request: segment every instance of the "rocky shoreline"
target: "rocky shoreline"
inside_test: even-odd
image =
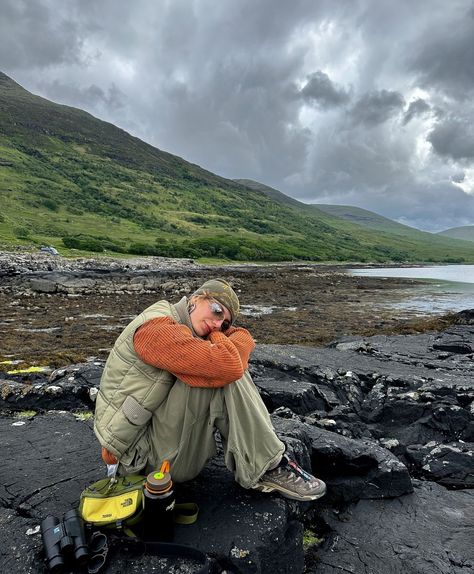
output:
[[[474,571],[473,459],[474,443],[474,382],[471,369],[474,356],[474,310],[466,310],[440,331],[402,335],[346,335],[323,347],[259,342],[252,356],[250,371],[280,433],[300,463],[328,482],[328,496],[312,504],[301,504],[238,487],[218,455],[195,481],[180,486],[179,497],[198,502],[201,512],[196,525],[178,527],[178,541],[199,547],[211,558],[211,573],[280,573],[335,574],[343,571],[358,574],[466,574]],[[91,420],[104,358],[97,355],[89,360],[35,373],[0,374],[0,423],[3,451],[7,464],[3,466],[0,494],[0,566],[11,574],[44,573],[38,523],[48,513],[60,515],[77,503],[82,488],[105,474]],[[107,572],[169,572],[173,569],[148,556],[132,562],[117,552],[108,565]],[[7,298],[31,281],[31,273],[57,273],[57,269],[4,272],[0,287]],[[169,293],[191,286],[209,271],[195,268],[190,262],[175,273],[190,273],[183,279],[167,278],[176,283]],[[253,281],[251,268],[231,271],[241,288]],[[297,268],[292,274],[301,274],[306,282],[312,272]],[[48,293],[57,306],[62,294]],[[193,572],[173,564],[174,572]],[[328,271],[331,281],[346,281]],[[274,268],[262,273],[275,273]]]
[[[209,277],[219,275],[230,281],[239,294],[243,308],[238,324],[249,329],[258,343],[324,345],[345,335],[364,335],[423,332],[441,329],[456,321],[453,316],[410,315],[393,309],[393,305],[412,295],[420,283],[414,280],[351,276],[342,266],[291,264],[258,266],[254,265],[231,265],[220,267],[199,265],[189,260],[169,260],[161,258],[121,259],[67,259],[44,254],[0,254],[0,338],[2,342],[0,358],[22,361],[24,366],[37,365],[56,367],[85,360],[91,356],[105,358],[119,333],[131,319],[145,307],[162,298],[174,301],[191,292]]]

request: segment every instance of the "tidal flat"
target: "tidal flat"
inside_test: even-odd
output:
[[[441,330],[453,322],[454,314],[429,312],[429,300],[426,313],[410,312],[403,306],[424,284],[416,279],[353,276],[342,266],[306,264],[203,266],[188,260],[145,259],[139,260],[69,260],[38,255],[8,257],[3,253],[0,262],[0,360],[11,360],[20,366],[39,365],[57,367],[85,360],[90,357],[105,358],[120,332],[133,317],[156,300],[165,298],[174,303],[190,293],[209,277],[222,277],[230,281],[239,295],[243,309],[237,324],[249,329],[258,343],[291,344],[322,346],[342,337],[351,335],[404,334]]]

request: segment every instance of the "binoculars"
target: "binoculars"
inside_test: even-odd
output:
[[[40,527],[46,560],[48,569],[54,574],[60,573],[67,559],[73,558],[79,566],[86,566],[89,556],[89,551],[84,529],[83,522],[76,509],[72,509],[65,513],[61,520],[54,516],[47,516],[41,523]]]

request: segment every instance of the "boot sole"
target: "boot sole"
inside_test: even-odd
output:
[[[321,492],[309,495],[299,495],[291,491],[285,489],[281,486],[271,485],[261,483],[257,483],[253,488],[254,489],[266,493],[276,492],[280,493],[283,497],[294,500],[303,501],[309,501],[316,500],[322,497],[326,494],[326,489]]]

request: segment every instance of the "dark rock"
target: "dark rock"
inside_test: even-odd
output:
[[[468,328],[460,326],[454,326],[437,336],[433,343],[433,349],[444,351],[457,354],[469,354],[474,353],[474,327]]]
[[[38,532],[39,521],[21,516],[17,511],[10,508],[6,508],[0,505],[0,567],[2,572],[10,572],[13,574],[34,574],[47,571],[38,560],[42,547],[41,538]]]
[[[313,505],[288,502],[278,496],[240,489],[219,458],[212,460],[197,480],[179,487],[180,496],[197,501],[202,508],[198,525],[178,528],[179,540],[201,548],[212,558],[215,572],[303,572],[302,523],[310,518],[326,540],[313,556],[321,561],[315,571],[326,573],[340,571],[385,574],[404,572],[422,574],[436,572],[459,574],[472,570],[472,561],[463,545],[473,523],[466,510],[469,492],[448,492],[432,483],[418,484],[414,495],[407,467],[418,478],[433,480],[452,489],[473,488],[472,448],[474,441],[474,386],[471,354],[446,350],[448,345],[474,346],[474,331],[470,325],[458,325],[441,334],[347,338],[324,349],[295,346],[259,345],[252,356],[251,372],[270,411],[278,433],[301,465],[328,482],[328,495]],[[60,515],[77,503],[82,487],[101,476],[104,471],[91,423],[56,410],[92,411],[104,363],[92,360],[47,374],[0,375],[0,408],[8,413],[20,411],[23,418],[1,417],[2,453],[9,463],[4,468],[0,489],[0,545],[1,572],[43,572],[39,559],[40,539],[32,530],[47,513]],[[169,571],[168,567],[149,557],[138,564],[116,554],[108,572]],[[158,278],[142,270],[133,278],[120,280],[117,269],[103,270],[122,289],[153,289]],[[446,533],[440,531],[441,516],[446,516]],[[160,284],[176,278],[161,274]],[[180,290],[186,277],[171,287]],[[76,270],[73,278],[84,279]]]
[[[458,312],[456,315],[456,324],[473,325],[474,323],[474,309],[468,309]]]
[[[438,397],[437,401],[432,388],[428,385],[421,387],[416,391],[406,392],[399,392],[381,383],[375,386],[367,397],[361,417],[362,421],[366,422],[375,437],[388,436],[395,438],[405,445],[424,443],[434,440],[442,442],[456,440],[471,440],[473,431],[471,414],[465,409],[459,406],[456,395]]]
[[[183,486],[178,495],[184,499],[196,501],[200,508],[199,522],[191,527],[181,527],[178,534],[180,542],[199,547],[212,557],[224,568],[236,573],[247,573],[302,572],[304,559],[302,544],[303,525],[296,518],[298,513],[297,504],[288,502],[276,495],[266,495],[253,491],[246,491],[236,484],[231,473],[225,468],[220,460],[216,460],[204,470],[196,480]]]
[[[425,444],[433,440],[438,442],[473,441],[474,429],[471,408],[474,398],[474,382],[472,378],[472,360],[466,355],[451,353],[440,359],[438,350],[433,348],[434,335],[416,335],[412,336],[380,336],[354,340],[354,345],[344,346],[342,351],[335,342],[331,348],[315,349],[293,346],[259,345],[253,355],[254,366],[263,380],[269,372],[274,380],[279,374],[288,380],[315,383],[315,393],[324,403],[318,402],[316,410],[306,415],[308,421],[352,438],[393,439],[399,441],[398,455],[411,444]],[[473,328],[457,325],[456,332],[468,344],[474,344]],[[271,384],[266,384],[265,389],[270,405],[273,398]],[[279,391],[279,405],[292,408]],[[345,343],[350,342],[346,336]]]
[[[41,520],[49,514],[60,517],[72,507],[77,506],[80,493],[86,485],[104,476],[105,468],[100,459],[100,448],[93,434],[91,421],[80,421],[66,413],[51,413],[37,416],[28,421],[19,421],[8,417],[0,418],[0,430],[2,437],[2,455],[10,463],[3,467],[0,494],[0,555],[1,571],[11,574],[37,573],[44,572],[41,556],[41,537],[37,528]],[[266,495],[253,490],[245,490],[237,485],[221,459],[217,458],[209,464],[197,479],[177,487],[177,497],[182,500],[191,500],[198,503],[200,511],[197,523],[190,526],[177,526],[176,541],[197,547],[213,558],[216,573],[226,569],[236,573],[260,573],[265,574],[299,572],[303,570],[302,526],[298,504],[286,501],[277,495]],[[147,563],[128,568],[126,572],[140,572],[142,567],[156,567],[156,558],[149,557]],[[111,562],[107,570],[111,574],[123,572],[123,561]],[[11,426],[18,421],[25,424]],[[36,533],[27,534],[28,529]]]
[[[316,475],[324,480],[328,486],[327,500],[339,503],[368,498],[380,498],[395,497],[412,491],[411,481],[406,466],[389,451],[370,441],[348,439],[335,433],[308,425],[293,419],[283,419],[273,415],[272,420],[278,434],[285,440],[287,436],[296,439],[305,445],[310,455],[311,467]]]
[[[334,348],[341,351],[353,351],[360,352],[362,351],[367,352],[371,352],[371,347],[365,341],[361,339],[353,340],[352,338],[348,337],[346,341],[345,338],[341,338],[340,340],[333,342],[328,345],[329,348]]]
[[[406,455],[410,469],[416,475],[438,483],[450,488],[474,488],[474,444],[461,442],[445,444],[438,444],[433,442],[424,446],[418,445],[408,446]]]
[[[328,508],[323,513],[322,518],[331,532],[320,547],[311,550],[311,565],[306,572],[317,574],[339,574],[346,571],[355,574],[466,574],[474,569],[474,521],[473,510],[474,496],[472,491],[452,492],[434,483],[417,482],[413,494],[390,500],[362,500],[340,513]]]
[[[300,414],[304,414],[324,407],[325,401],[318,396],[317,389],[314,384],[301,378],[295,379],[290,377],[285,373],[271,369],[266,371],[264,376],[256,376],[254,380],[257,386],[262,393],[262,396],[266,398],[265,403],[270,412],[280,406],[285,406],[289,408],[294,412]]]
[[[70,506],[78,501],[78,495],[86,484],[100,478],[103,471],[98,444],[95,438],[90,421],[82,421],[68,413],[55,412],[36,416],[30,420],[26,420],[10,417],[0,417],[0,425],[2,440],[2,455],[10,463],[2,469],[2,483],[5,489],[0,496],[0,505],[21,512],[22,516],[34,518],[43,517],[50,513],[65,512]]]
[[[53,409],[60,410],[89,410],[93,409],[104,365],[104,361],[92,361],[85,363],[81,363],[53,371],[49,376],[39,375],[7,375],[6,379],[0,379],[0,409],[8,411],[32,410],[40,412]]]

